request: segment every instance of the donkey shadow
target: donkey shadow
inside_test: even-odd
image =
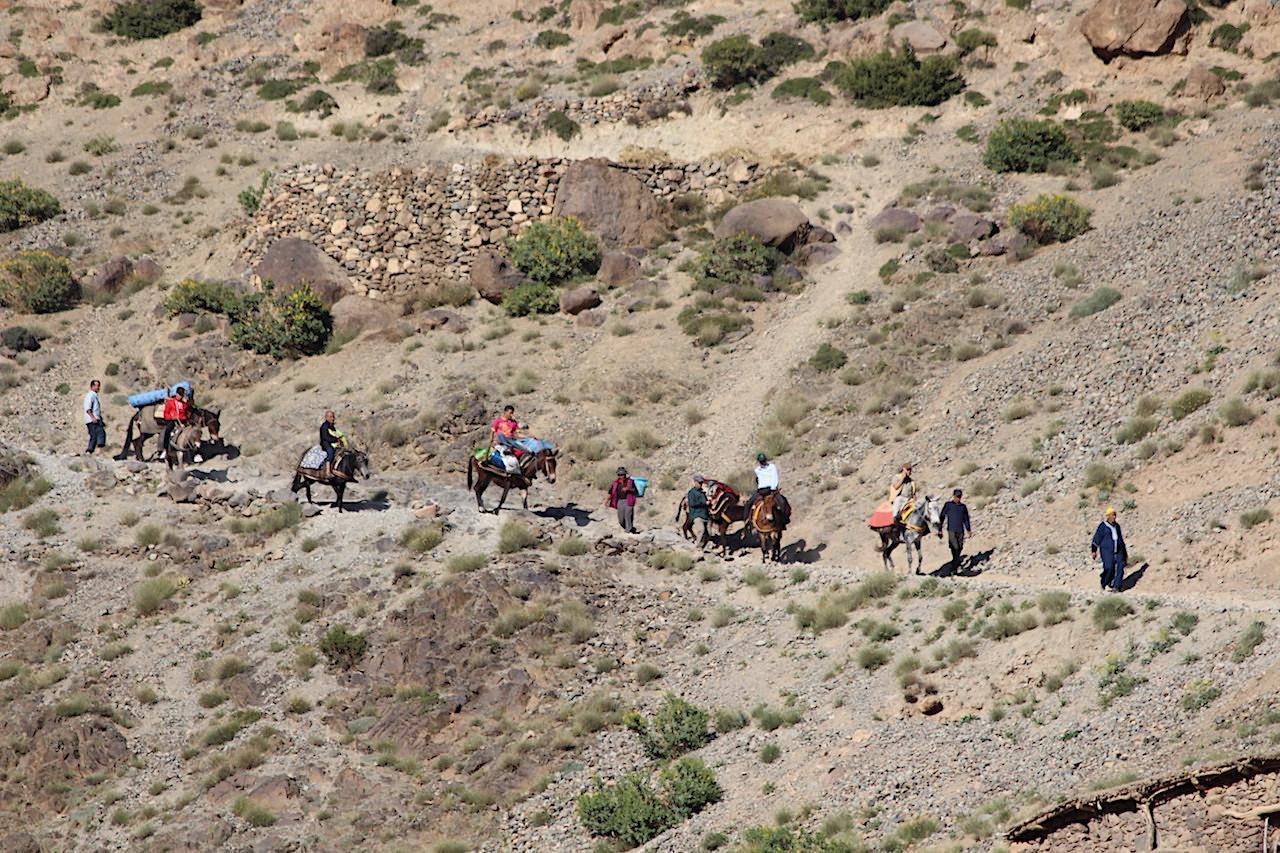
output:
[[[785,563],[813,564],[818,562],[827,548],[826,543],[819,543],[810,549],[805,539],[801,538],[783,547],[779,554],[778,563]]]
[[[590,511],[583,508],[571,501],[562,507],[555,507],[549,506],[532,512],[536,517],[558,520],[570,519],[575,527],[582,528],[586,527],[593,521]]]

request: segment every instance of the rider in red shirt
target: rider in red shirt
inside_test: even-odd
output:
[[[178,386],[175,390],[175,395],[166,399],[162,412],[161,419],[166,422],[162,440],[162,447],[167,450],[169,446],[172,433],[177,425],[186,423],[190,415],[190,407],[186,395],[186,389]]]
[[[500,444],[510,444],[510,441],[503,441],[517,438],[519,434],[519,425],[514,416],[515,409],[509,405],[504,408],[503,413],[500,417],[495,418],[491,425],[491,436],[490,447],[496,447]]]

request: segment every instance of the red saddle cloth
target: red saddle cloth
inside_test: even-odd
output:
[[[876,529],[894,526],[895,521],[891,502],[885,501],[877,507],[870,517],[867,522],[868,527]]]

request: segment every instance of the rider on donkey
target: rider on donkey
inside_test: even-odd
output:
[[[338,450],[347,445],[346,435],[336,428],[336,413],[332,410],[325,410],[324,417],[319,429],[319,443],[325,454],[325,469],[326,475],[330,471]]]
[[[760,497],[769,494],[775,495],[775,506],[784,519],[784,524],[790,520],[791,509],[787,500],[780,491],[780,479],[778,467],[762,452],[757,454],[756,459],[757,464],[755,468],[756,487],[747,504],[745,512],[745,517],[750,520],[753,509]]]
[[[173,396],[167,398],[164,404],[160,420],[164,421],[165,425],[162,437],[162,449],[168,451],[173,431],[178,425],[186,423],[190,416],[190,406],[186,396],[186,389],[178,385]]]
[[[889,491],[889,498],[891,502],[894,519],[897,520],[904,506],[917,497],[917,488],[912,476],[913,466],[911,462],[906,462],[902,466],[900,471],[891,484]]]

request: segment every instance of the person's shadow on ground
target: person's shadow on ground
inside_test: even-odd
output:
[[[1149,567],[1149,563],[1144,562],[1138,569],[1125,577],[1122,586],[1122,591],[1128,591],[1136,587],[1143,577]]]
[[[981,573],[981,567],[989,561],[995,549],[988,549],[968,556],[962,556],[960,568],[956,570],[951,561],[947,560],[937,569],[929,574],[933,577],[975,577]]]
[[[549,506],[532,512],[539,517],[557,520],[570,519],[575,526],[579,528],[586,527],[593,520],[589,511],[581,507],[574,502],[570,502],[562,507]]]

